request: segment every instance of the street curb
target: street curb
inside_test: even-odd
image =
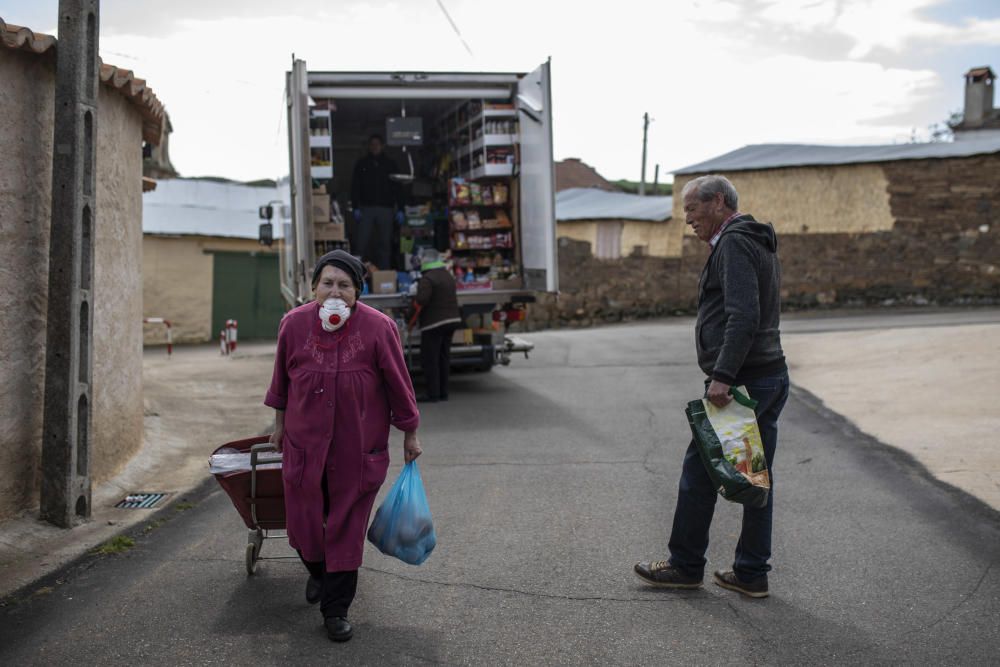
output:
[[[144,519],[115,533],[99,544],[89,546],[80,555],[16,589],[0,597],[0,613],[32,599],[40,589],[54,589],[70,581],[78,574],[88,570],[102,560],[117,557],[117,554],[100,554],[95,551],[106,542],[122,536],[134,539],[137,547],[141,540],[165,524],[178,518],[184,512],[203,502],[208,496],[218,488],[214,477],[210,477],[185,491],[174,494],[164,506],[154,510]],[[180,509],[176,506],[182,503],[188,503],[193,507]]]
[[[968,492],[938,478],[921,462],[908,452],[885,442],[861,430],[854,422],[829,408],[823,400],[806,389],[793,384],[791,388],[791,395],[847,436],[851,445],[861,445],[865,448],[859,451],[864,454],[876,453],[888,458],[892,463],[911,475],[952,496],[958,503],[962,511],[971,517],[989,523],[1000,531],[1000,512]]]

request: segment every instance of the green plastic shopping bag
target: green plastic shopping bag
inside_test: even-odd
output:
[[[762,442],[754,410],[757,403],[748,396],[744,386],[730,389],[734,400],[719,409],[706,398],[690,401],[685,410],[695,443],[707,472],[719,494],[726,500],[759,508],[766,506],[771,485]]]

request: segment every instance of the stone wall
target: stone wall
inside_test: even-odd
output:
[[[563,237],[558,240],[560,295],[541,295],[538,302],[529,306],[529,317],[522,327],[527,330],[566,327],[582,327],[690,312],[696,300],[696,283],[685,282],[682,258],[628,257],[617,260],[599,260],[594,257],[589,243]]]
[[[1000,155],[936,160],[899,161],[873,165],[816,168],[816,174],[807,176],[809,169],[755,171],[752,180],[739,173],[729,174],[736,185],[752,183],[750,198],[741,193],[741,209],[774,223],[779,232],[779,250],[783,271],[783,303],[786,309],[876,305],[967,305],[1000,303],[1000,165]],[[679,258],[625,258],[614,262],[591,257],[589,244],[569,239],[559,239],[560,297],[545,295],[532,308],[527,328],[538,329],[623,321],[695,310],[698,277],[709,252],[706,245],[688,232],[683,235]],[[815,200],[806,197],[800,211],[789,209],[790,221],[760,215],[748,204],[766,195],[768,174],[777,193],[790,188],[790,171],[802,176],[805,192],[816,192],[817,183],[848,184],[844,198],[856,197],[851,209],[814,207]],[[683,211],[674,210],[674,221],[683,221]],[[885,204],[891,216],[891,225],[883,218]],[[690,177],[675,181],[676,192]],[[865,210],[874,217],[865,224]],[[866,178],[878,187],[865,186]],[[837,171],[859,170],[853,175]]]

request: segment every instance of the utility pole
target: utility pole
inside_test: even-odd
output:
[[[659,173],[660,165],[656,163],[654,173],[654,177],[653,192],[654,196],[659,196],[658,186],[659,188]]]
[[[649,115],[647,111],[643,116],[644,120],[643,139],[642,156],[641,179],[639,187],[639,195],[641,196],[645,195],[646,172],[647,152],[647,145],[648,129],[650,122]]]
[[[92,424],[92,360],[94,247],[96,211],[96,153],[97,141],[99,0],[59,0],[59,35],[56,50],[56,74],[51,215],[42,457],[41,518],[66,529],[91,515],[90,464]]]

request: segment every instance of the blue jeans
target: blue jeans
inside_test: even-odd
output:
[[[789,379],[786,372],[778,376],[762,378],[744,383],[751,398],[757,401],[756,414],[772,486],[765,508],[744,507],[741,534],[735,550],[734,572],[741,581],[749,582],[767,575],[770,567],[774,480],[773,464],[777,441],[777,422],[789,394]],[[717,498],[717,492],[709,478],[693,440],[685,453],[669,547],[670,554],[669,562],[684,574],[699,579],[703,577],[706,563],[705,555],[709,541],[709,533]]]

